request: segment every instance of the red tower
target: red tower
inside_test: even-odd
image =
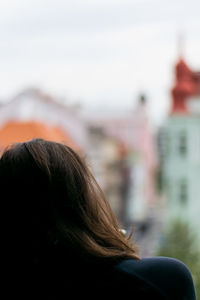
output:
[[[171,91],[172,95],[172,104],[170,114],[186,114],[188,113],[187,104],[188,99],[191,97],[200,95],[200,72],[195,72],[190,69],[182,58],[180,58],[175,68],[176,81],[174,86]]]

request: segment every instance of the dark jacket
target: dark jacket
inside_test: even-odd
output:
[[[14,292],[15,298],[26,299],[54,299],[58,300],[63,299],[112,299],[155,300],[169,299],[170,300],[195,300],[195,290],[191,274],[187,267],[181,262],[175,259],[164,257],[160,257],[144,258],[140,260],[132,259],[122,259],[117,261],[80,259],[76,255],[67,253],[64,251],[49,254],[44,252],[41,261],[30,262],[24,250],[24,254],[16,258],[17,264],[14,268],[10,261],[6,262],[6,267],[3,276],[5,284],[3,284],[8,297],[3,299],[10,299],[9,294]]]
[[[43,299],[120,299],[132,299],[139,300],[146,299],[194,300],[196,299],[192,277],[190,272],[184,264],[178,260],[165,257],[155,257],[151,258],[144,258],[140,260],[132,259],[126,259],[116,262],[109,263],[105,261],[103,262],[82,262],[69,258],[64,262],[50,267],[50,265],[45,269],[36,274],[32,282],[33,284],[32,291],[36,294],[36,298],[40,298],[41,290],[44,294]]]

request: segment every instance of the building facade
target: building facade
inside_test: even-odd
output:
[[[87,144],[87,129],[84,122],[79,114],[72,107],[63,105],[50,96],[38,89],[30,88],[20,93],[10,101],[0,107],[0,149],[3,148],[9,144],[15,142],[21,142],[36,137],[40,137],[66,143],[73,148],[80,152],[84,152]]]
[[[34,138],[43,138],[65,143],[80,153],[86,160],[95,178],[106,195],[115,214],[122,227],[129,230],[134,225],[139,237],[148,235],[152,241],[152,236],[148,230],[153,227],[151,221],[153,217],[152,212],[156,205],[157,197],[155,189],[155,185],[156,155],[154,147],[155,142],[150,123],[147,117],[145,101],[144,97],[140,97],[139,101],[133,111],[118,112],[116,115],[113,110],[109,116],[101,115],[97,111],[93,114],[85,114],[82,110],[78,110],[69,105],[64,105],[42,91],[37,89],[26,89],[10,101],[0,107],[0,150],[3,150],[6,146],[15,142],[22,142]],[[147,248],[144,244],[144,249],[150,249],[150,241]]]
[[[171,94],[172,94],[170,111],[167,119],[160,132],[161,173],[164,191],[167,207],[167,221],[177,218],[187,221],[195,228],[200,228],[200,184],[200,72],[192,71],[181,58],[177,64],[175,70],[175,83],[172,89]]]
[[[105,135],[116,141],[120,145],[121,157],[116,159],[116,162],[114,163],[114,154],[110,155],[113,157],[113,162],[117,167],[117,161],[119,162],[116,173],[120,171],[121,181],[121,206],[117,205],[117,196],[112,202],[115,206],[114,201],[116,201],[116,207],[121,207],[120,212],[122,222],[127,229],[135,223],[135,228],[143,227],[144,223],[148,223],[149,218],[152,216],[152,212],[157,204],[157,195],[155,187],[155,176],[157,165],[157,155],[155,147],[155,141],[152,127],[148,118],[146,110],[146,98],[142,95],[138,100],[137,104],[132,111],[120,112],[108,114],[99,113],[86,116],[86,120],[90,123],[91,126],[96,126],[103,129]],[[98,145],[98,141],[96,141],[94,145]],[[99,147],[95,148],[98,152]],[[107,175],[106,179],[109,183]]]

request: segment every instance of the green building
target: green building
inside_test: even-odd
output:
[[[179,218],[191,224],[197,232],[200,241],[200,72],[194,72],[190,70],[184,61],[181,58],[176,66],[176,81],[172,91],[172,101],[170,111],[167,119],[159,134],[159,143],[161,167],[161,178],[166,204],[166,221]]]

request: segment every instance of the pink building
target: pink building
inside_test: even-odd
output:
[[[126,202],[126,217],[130,222],[135,221],[141,221],[146,219],[150,212],[150,208],[154,206],[156,201],[155,185],[154,183],[157,164],[156,152],[154,147],[155,143],[153,133],[146,112],[146,105],[144,96],[141,96],[134,111],[130,112],[114,114],[93,114],[87,117],[90,123],[97,126],[101,126],[105,130],[106,134],[113,137],[119,141],[124,150],[124,165],[126,169],[126,177],[128,171],[128,190],[126,194],[126,199],[123,200]]]

